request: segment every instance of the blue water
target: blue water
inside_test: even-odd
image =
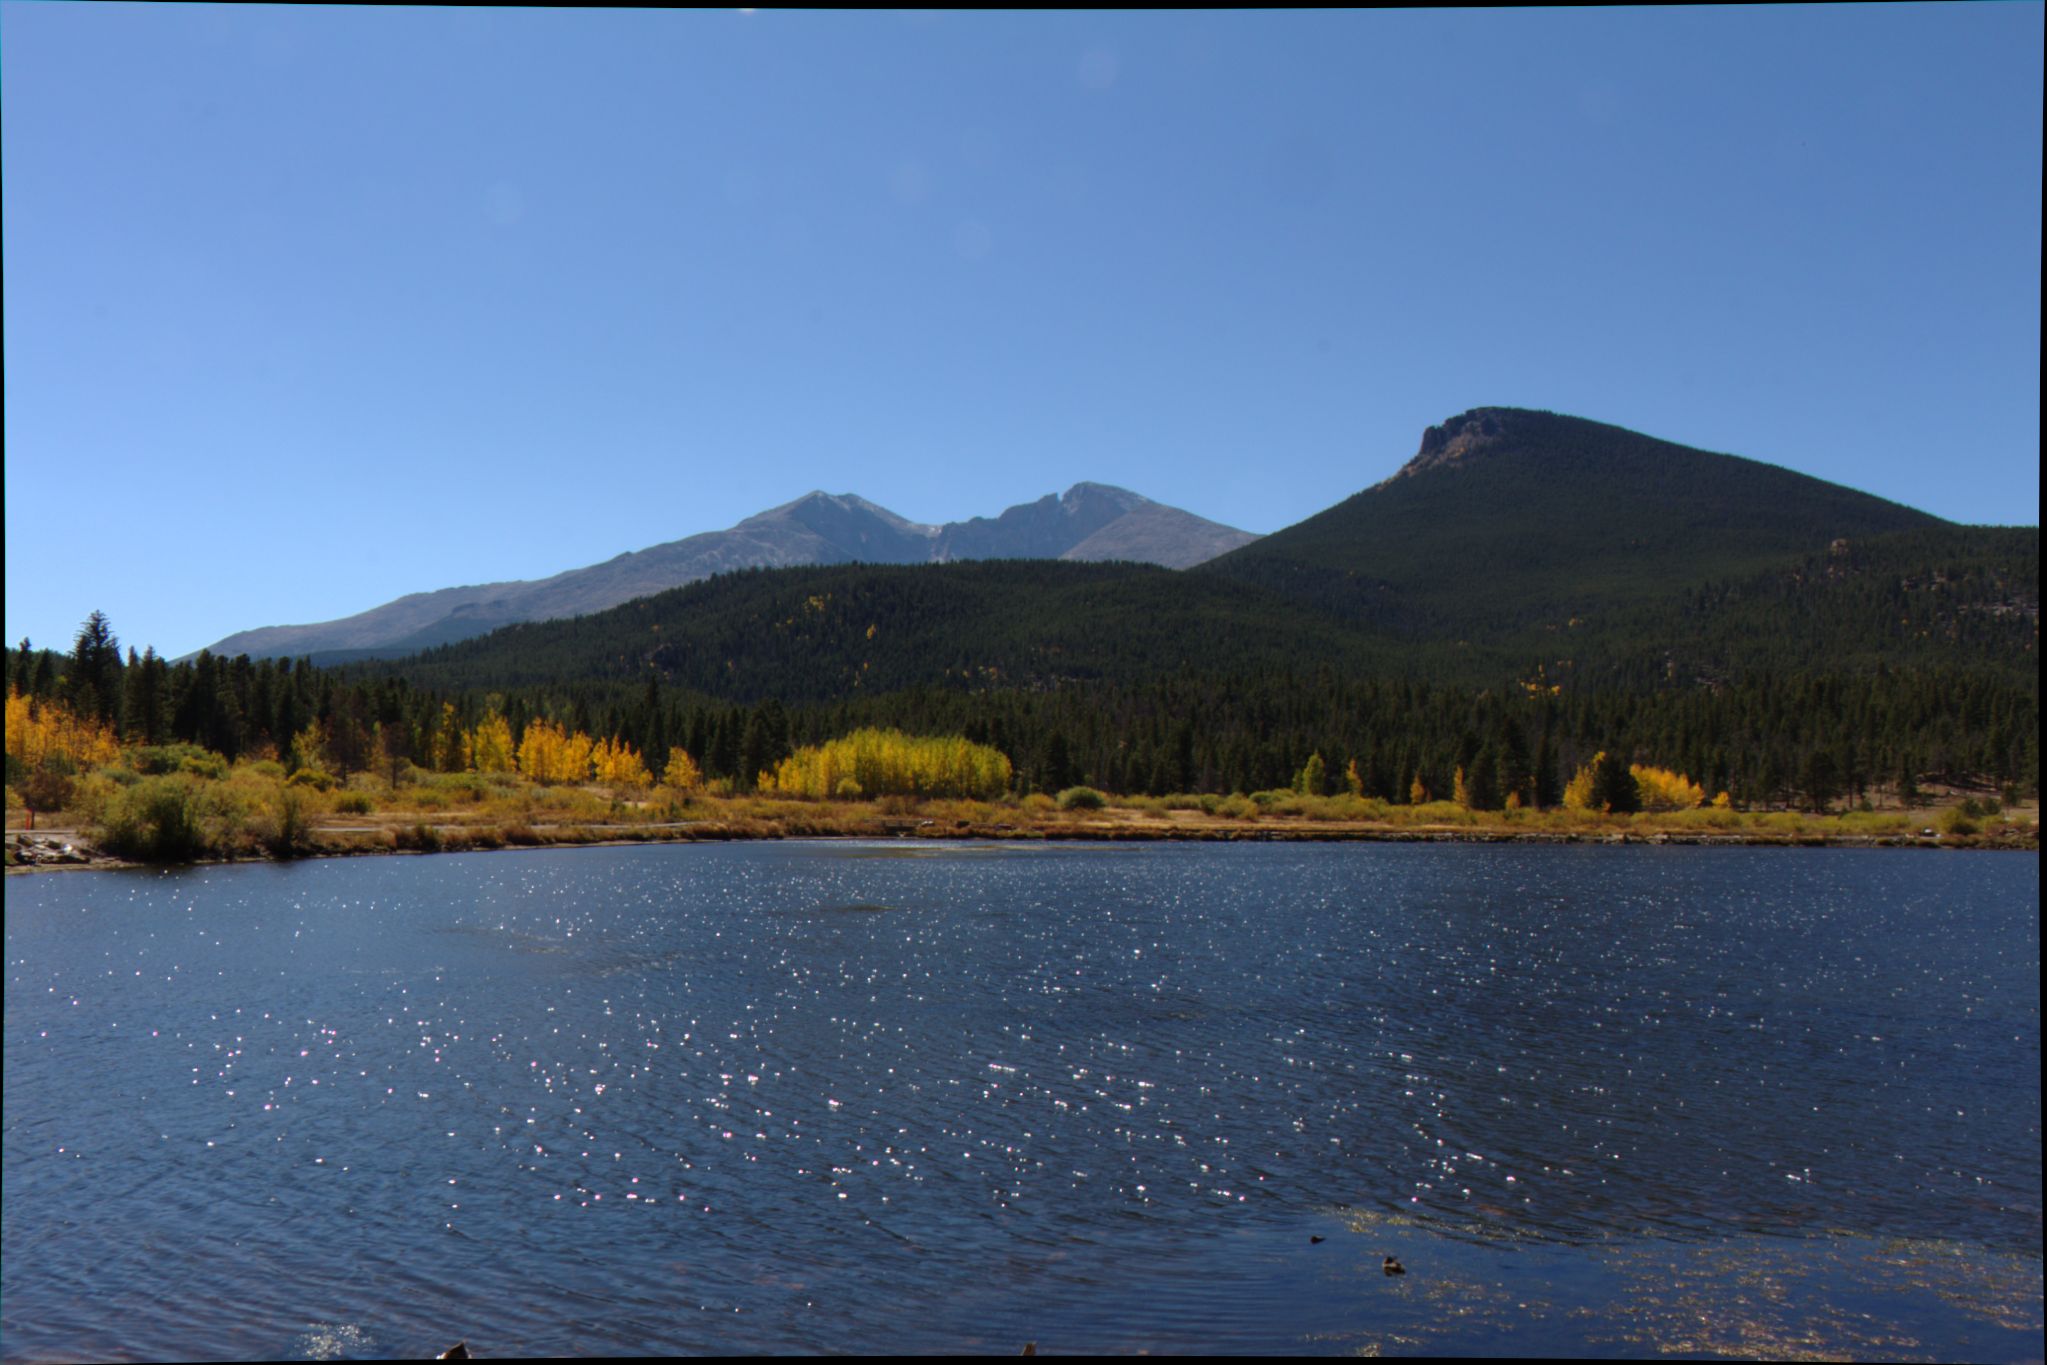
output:
[[[964,846],[816,842],[563,850],[10,878],[6,884],[4,1216],[0,1352],[10,1359],[426,1355],[461,1339],[490,1355],[735,1351],[1158,1350],[2015,1359],[2042,1355],[2038,856],[1835,850],[1358,845]]]

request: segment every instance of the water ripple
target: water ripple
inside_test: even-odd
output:
[[[374,1355],[491,1334],[497,1353],[1000,1348],[1037,1338],[1089,1349],[1502,1349],[1527,1305],[1496,1285],[1503,1257],[1537,1258],[1553,1287],[1625,1282],[1612,1248],[1848,1237],[1965,1246],[1983,1276],[2040,1259],[2037,858],[1942,859],[1815,851],[1261,847],[907,848],[793,844],[526,853],[10,881],[6,1010],[5,1355]],[[1551,1303],[1558,1350],[1626,1341],[1612,1302],[1575,1317]],[[1894,1264],[1836,1257],[1825,1273],[1860,1293]],[[1374,1259],[1395,1249],[1436,1273],[1388,1282]],[[1309,1228],[1353,1234],[1306,1262]]]

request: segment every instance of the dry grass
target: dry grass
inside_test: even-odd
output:
[[[1957,807],[1830,814],[1712,809],[1621,816],[1561,809],[1478,812],[1444,801],[1405,806],[1346,794],[1326,797],[1279,791],[1227,795],[1105,796],[1100,808],[1038,794],[989,800],[821,799],[536,785],[509,774],[436,774],[407,769],[398,781],[362,772],[330,790],[287,782],[278,763],[258,761],[221,766],[218,776],[149,777],[115,765],[80,777],[69,811],[39,815],[39,828],[115,834],[132,850],[166,849],[205,859],[374,851],[455,851],[623,841],[822,837],[1133,838],[1345,838],[1606,839],[1786,843],[1933,843],[1951,846],[2038,846],[2038,805],[1978,815]],[[26,814],[9,791],[7,828],[21,829]],[[162,838],[156,823],[177,819],[176,839]]]

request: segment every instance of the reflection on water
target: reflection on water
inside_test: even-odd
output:
[[[1930,1358],[2040,1355],[2038,858],[1843,851],[1345,846],[759,845],[528,852],[9,880],[2,1348],[6,1355],[410,1355],[464,1338],[491,1355],[722,1350],[1041,1349],[1813,1354]]]
[[[373,1358],[377,1353],[375,1338],[355,1325],[317,1323],[308,1325],[308,1330],[294,1342],[286,1357],[291,1359],[328,1360]]]

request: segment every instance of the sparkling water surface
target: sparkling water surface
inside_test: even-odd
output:
[[[4,1209],[0,1349],[7,1359],[421,1356],[465,1338],[478,1354],[1142,1350],[2020,1359],[2042,1355],[2038,856],[1891,851],[1455,845],[952,845],[796,842],[535,851],[10,878],[6,884]]]

